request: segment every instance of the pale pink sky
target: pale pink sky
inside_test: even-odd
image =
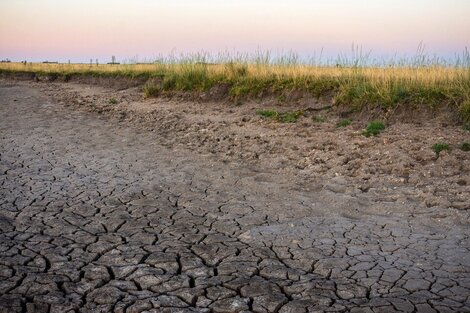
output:
[[[87,61],[91,58],[108,62],[113,54],[120,60],[128,59],[138,55],[141,60],[171,53],[188,53],[200,51],[215,53],[222,51],[253,52],[257,50],[294,51],[303,56],[318,54],[322,49],[327,58],[341,53],[350,54],[352,42],[360,46],[366,51],[372,50],[373,56],[413,54],[421,41],[426,45],[426,52],[448,57],[470,46],[470,0],[377,0],[373,1],[355,0],[296,0],[290,1],[270,0],[174,0],[170,1],[146,0],[100,0],[65,1],[53,0],[0,0],[0,59],[31,60]]]

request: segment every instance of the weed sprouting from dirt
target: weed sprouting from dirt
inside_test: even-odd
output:
[[[326,122],[326,118],[322,116],[318,115],[312,117],[312,121],[315,123],[322,123]]]
[[[286,102],[286,100],[287,100],[285,95],[280,95],[277,97],[277,101],[281,103]]]
[[[336,125],[337,128],[343,128],[349,126],[352,122],[352,120],[348,119],[342,119],[344,120],[340,120]]]
[[[459,145],[459,147],[461,150],[466,152],[470,151],[470,143],[468,142],[463,142],[463,143]]]
[[[277,111],[273,110],[257,110],[256,113],[261,116],[265,118],[276,119],[278,117],[279,113]]]
[[[380,135],[379,134],[384,130],[385,130],[385,124],[381,121],[373,121],[369,123],[366,128],[361,134],[367,137]]]
[[[109,99],[108,102],[110,104],[117,104],[118,102],[119,101],[115,98],[113,97]]]
[[[465,101],[459,106],[459,111],[462,117],[466,123],[467,128],[470,129],[470,100],[470,94],[466,94],[469,98]]]
[[[274,120],[283,123],[294,123],[305,113],[302,111],[290,111],[281,113],[275,110],[257,110],[256,113],[264,118],[266,118]]]
[[[432,149],[435,153],[437,158],[439,158],[441,152],[444,151],[451,151],[451,146],[449,144],[445,143],[437,143],[431,146]]]
[[[289,112],[281,113],[278,118],[279,122],[286,123],[294,123],[305,113],[302,111],[293,111]]]
[[[144,87],[144,95],[146,98],[159,96],[158,95],[161,93],[161,87],[157,85],[151,84],[146,84]]]

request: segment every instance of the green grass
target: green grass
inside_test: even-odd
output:
[[[225,66],[227,70],[229,76],[234,77],[244,77],[248,75],[248,68],[247,64],[239,64],[232,61],[226,63]]]
[[[326,118],[322,116],[317,115],[312,117],[312,121],[316,123],[322,123],[326,122]]]
[[[461,115],[466,124],[467,128],[469,128],[470,130],[470,99],[467,99],[460,104],[459,109]]]
[[[287,99],[285,95],[281,94],[282,95],[277,96],[277,101],[282,103],[286,102]]]
[[[435,153],[437,158],[438,157],[439,157],[441,152],[444,151],[451,151],[451,146],[449,144],[445,143],[437,143],[431,146],[432,149]]]
[[[278,122],[285,123],[294,123],[305,113],[302,111],[291,111],[280,113],[278,111],[274,110],[257,110],[256,113],[262,117],[265,118],[274,120]]]
[[[279,116],[278,121],[282,123],[294,123],[305,113],[302,111],[293,111],[289,112],[281,113]]]
[[[463,143],[459,145],[459,147],[461,150],[466,152],[470,151],[470,143],[468,142],[463,142]]]
[[[119,101],[115,98],[113,97],[109,99],[108,102],[110,104],[117,104],[118,102]]]
[[[256,113],[261,116],[265,118],[276,119],[278,118],[279,114],[277,111],[273,110],[257,110]]]
[[[342,119],[344,120],[340,120],[336,125],[337,128],[343,128],[349,126],[352,122],[352,120],[348,119]]]
[[[341,84],[334,98],[337,104],[350,106],[354,109],[359,110],[372,106],[387,109],[403,105],[412,106],[410,107],[424,106],[430,109],[434,109],[442,104],[449,103],[455,100],[455,95],[469,97],[468,90],[464,91],[462,90],[458,91],[448,84],[444,82],[429,84],[417,81],[411,81],[408,79],[400,79],[377,82],[371,82],[369,78],[365,77],[357,76]],[[462,101],[458,109],[461,115],[464,119],[470,116],[470,111],[469,106]]]
[[[156,97],[161,93],[162,89],[160,86],[153,84],[146,84],[144,87],[143,92],[144,90],[144,96],[147,98],[152,97]]]
[[[381,132],[385,130],[385,125],[383,122],[379,121],[373,121],[371,122],[370,122],[362,133],[362,135],[367,136],[365,137],[375,136],[379,135]]]

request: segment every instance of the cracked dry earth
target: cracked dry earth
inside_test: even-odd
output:
[[[24,85],[2,84],[0,91],[0,312],[346,312],[470,312],[470,246],[468,225],[451,222],[441,223],[424,215],[388,214],[353,214],[343,207],[339,209],[319,190],[312,191],[299,188],[288,177],[244,164],[221,162],[214,156],[202,156],[182,147],[168,148],[158,135],[109,118],[65,107],[56,103],[35,88]]]

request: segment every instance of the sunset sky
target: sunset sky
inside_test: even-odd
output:
[[[423,42],[428,53],[448,58],[470,46],[470,0],[293,0],[289,1],[271,0],[174,0],[170,1],[148,0],[80,0],[0,0],[0,59],[39,61],[47,60],[56,61],[88,62],[92,58],[107,63],[114,54],[120,62],[137,57],[141,60],[163,55],[203,51],[214,53],[224,51],[249,53],[258,50],[269,50],[275,53],[294,51],[304,57],[319,53],[323,49],[324,58],[331,58],[341,53],[350,55],[352,43],[361,47],[365,51],[372,51],[372,56],[414,55],[419,44]]]

